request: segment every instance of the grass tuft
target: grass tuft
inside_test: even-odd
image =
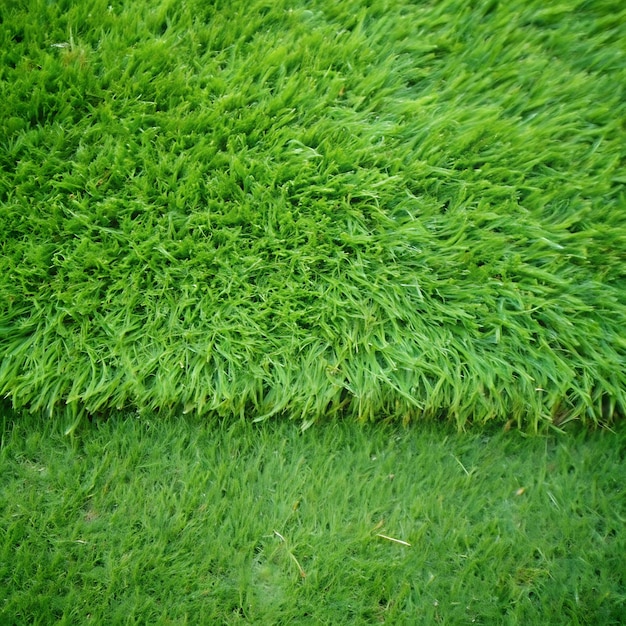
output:
[[[309,424],[324,416],[408,421],[444,417],[462,428],[472,423],[508,423],[532,430],[573,420],[608,425],[626,410],[626,221],[625,164],[626,8],[613,0],[547,8],[540,2],[470,5],[455,0],[421,3],[372,1],[127,3],[98,0],[91,2],[14,3],[0,10],[0,390],[15,406],[52,414],[63,410],[74,416],[125,409],[164,414],[180,412],[260,419],[284,414]]]

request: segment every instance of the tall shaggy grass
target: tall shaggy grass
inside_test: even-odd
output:
[[[61,1],[3,4],[0,14],[0,391],[15,406],[52,414],[63,409],[75,417],[118,409],[167,414],[178,411],[256,419],[282,414],[309,424],[321,418],[400,419],[445,418],[462,427],[491,420],[531,430],[572,420],[610,425],[626,408],[626,95],[626,7],[616,0],[585,1],[547,7],[543,2],[276,1],[182,2]]]

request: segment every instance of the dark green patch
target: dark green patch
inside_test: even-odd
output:
[[[127,416],[80,427],[71,439],[52,421],[25,415],[6,418],[0,461],[0,617],[9,624],[77,623],[356,624],[386,623],[505,624],[621,624],[626,601],[624,464],[625,430],[543,438],[491,432],[457,434],[449,428],[370,426],[336,420],[302,432],[295,424],[279,420],[257,425],[244,421],[138,419]]]

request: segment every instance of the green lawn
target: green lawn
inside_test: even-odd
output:
[[[626,94],[626,5],[620,0],[597,0],[547,6],[543,1],[488,2],[383,0],[86,1],[13,1],[0,7],[0,395],[35,412],[85,414],[122,410],[260,419],[276,414],[311,423],[323,416],[408,422],[443,417],[459,425],[508,421],[527,429],[574,420],[612,424],[626,407]]]
[[[72,438],[65,436],[59,424],[28,415],[5,417],[0,455],[0,616],[3,624],[432,624],[607,625],[624,623],[626,611],[626,506],[625,479],[626,430],[526,438],[517,432],[457,433],[445,427],[364,426],[340,421],[319,424],[303,433],[294,423],[278,420],[256,425],[244,420],[233,423],[120,417],[80,427]]]
[[[626,6],[622,0],[470,2],[462,0],[15,0],[0,4],[0,620],[1,624],[520,624],[607,625],[624,623],[626,612],[626,46]]]

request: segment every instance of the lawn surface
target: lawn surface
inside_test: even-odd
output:
[[[529,438],[515,431],[458,433],[450,428],[362,425],[335,420],[302,432],[294,423],[279,419],[256,425],[244,420],[229,424],[189,418],[173,420],[120,417],[79,427],[73,437],[64,436],[62,425],[33,415],[4,416],[0,454],[0,619],[6,625],[61,624],[435,624],[604,625],[623,624],[626,613],[626,430]]]
[[[626,242],[626,7],[617,0],[566,3],[354,0],[228,1],[16,0],[0,8],[0,622],[21,624],[621,624],[626,613],[626,424]],[[569,435],[523,436],[551,424]]]
[[[119,408],[147,415],[180,413],[256,419],[278,414],[310,423],[324,416],[405,421],[444,417],[458,424],[510,421],[528,429],[575,420],[612,423],[626,407],[626,96],[626,9],[623,1],[599,0],[546,6],[545,2],[276,1],[34,1],[3,3],[0,18],[0,395],[35,412],[106,413]]]

